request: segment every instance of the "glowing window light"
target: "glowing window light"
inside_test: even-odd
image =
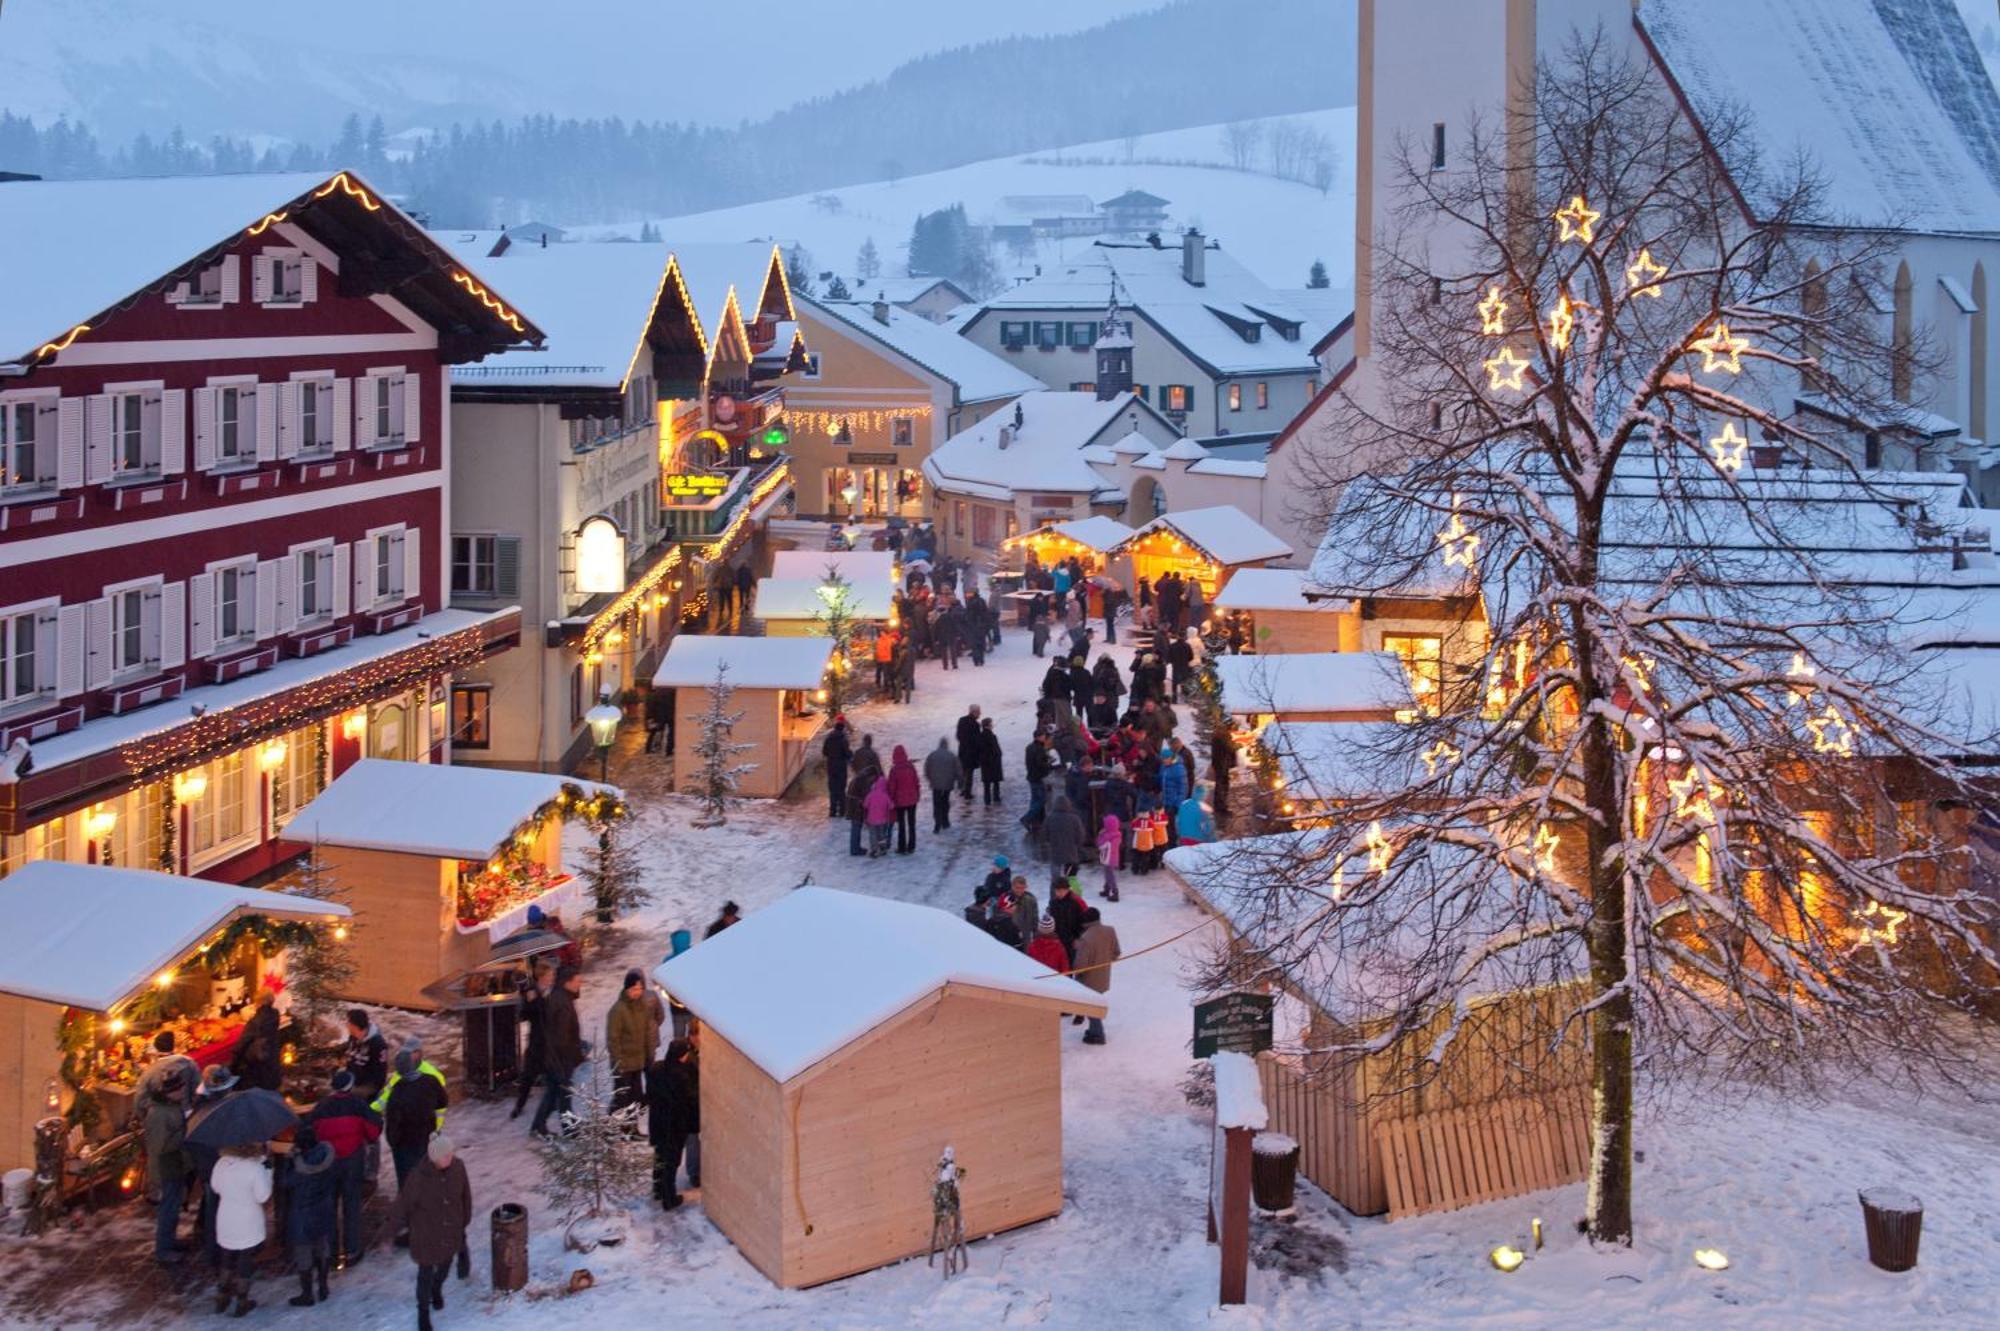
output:
[[[1504,335],[1507,330],[1505,315],[1508,304],[1499,285],[1492,286],[1486,296],[1476,307],[1482,321],[1482,332],[1488,335]]]
[[[1625,271],[1628,292],[1634,297],[1651,297],[1657,299],[1662,294],[1661,282],[1669,273],[1669,268],[1653,259],[1648,248],[1643,248]]]
[[[1489,391],[1521,391],[1525,386],[1525,374],[1529,366],[1529,362],[1515,354],[1512,349],[1503,347],[1496,355],[1485,360],[1481,365],[1489,374]]]
[[[1594,226],[1603,213],[1589,208],[1583,196],[1575,195],[1565,207],[1557,211],[1554,216],[1560,227],[1559,241],[1573,241],[1588,244],[1594,240]]]
[[[1650,693],[1652,688],[1652,673],[1657,667],[1657,659],[1650,655],[1642,653],[1636,656],[1625,656],[1621,658],[1621,663],[1630,674],[1640,691]]]
[[[1703,353],[1703,371],[1707,373],[1724,372],[1737,375],[1742,372],[1741,354],[1752,346],[1748,338],[1734,335],[1727,323],[1718,322],[1709,335],[1691,344],[1691,350]]]

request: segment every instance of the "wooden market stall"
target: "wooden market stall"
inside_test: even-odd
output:
[[[1061,1013],[1104,1014],[1105,997],[1048,970],[957,917],[926,907],[807,885],[656,969],[658,981],[702,1021],[703,1210],[752,1264],[782,1288],[816,1284],[926,1253],[932,1227],[931,1185],[947,1146],[964,1170],[961,1191],[965,1234],[974,1239],[1056,1215],[1062,1208]]]
[[[152,871],[38,859],[0,879],[0,910],[12,937],[0,954],[0,1170],[34,1166],[37,1122],[57,1114],[70,1120],[65,1183],[88,1158],[110,1160],[131,1120],[137,1082],[156,1034],[163,1028],[175,1032],[177,1048],[203,1066],[227,1062],[261,991],[276,988],[284,966],[283,944],[301,929],[344,926],[350,910],[335,903]]]
[[[752,746],[735,761],[756,764],[739,782],[738,793],[751,798],[781,797],[805,766],[825,717],[814,705],[833,660],[833,641],[824,637],[776,637],[705,636],[684,634],[674,638],[653,680],[655,687],[676,689],[675,756],[683,782],[697,761],[693,751],[702,734],[701,716],[709,709],[710,689],[721,671],[734,690],[727,710],[743,714],[731,730],[732,742]]]
[[[1291,558],[1291,546],[1238,509],[1228,505],[1163,514],[1136,530],[1110,553],[1130,559],[1133,576],[1155,582],[1172,571],[1199,583],[1212,601],[1238,570]]]
[[[1385,651],[1218,657],[1214,663],[1224,712],[1258,729],[1272,719],[1292,721],[1383,721],[1408,718],[1416,708],[1408,678],[1396,653]]]
[[[1306,598],[1306,574],[1294,569],[1246,568],[1238,570],[1211,604],[1215,613],[1227,618],[1234,650],[1242,653],[1277,654],[1312,652],[1359,651],[1361,646],[1350,602],[1337,598]]]
[[[621,817],[624,796],[616,788],[553,774],[365,759],[352,766],[294,816],[286,839],[318,845],[331,877],[346,893],[367,943],[358,950],[352,997],[361,1001],[430,1010],[440,1006],[433,982],[484,963],[494,942],[524,927],[531,906],[575,924],[587,906],[581,883],[562,871],[562,839],[565,820],[598,811]]]
[[[782,550],[774,553],[771,577],[781,579],[808,579],[814,582],[825,581],[830,569],[858,589],[877,585],[895,591],[900,558],[895,552],[856,550],[825,551],[807,550]]]
[[[763,623],[767,637],[826,636],[824,617],[837,594],[836,586],[821,575],[809,577],[765,577],[756,584],[754,616]],[[850,585],[847,591],[848,616],[858,632],[870,633],[894,621],[894,591],[886,582],[870,581]]]
[[[1043,568],[1074,557],[1083,564],[1087,573],[1108,571],[1113,552],[1133,535],[1133,529],[1113,518],[1103,514],[1043,526],[1008,538],[1002,544],[1002,549],[1023,562],[1031,555]]]

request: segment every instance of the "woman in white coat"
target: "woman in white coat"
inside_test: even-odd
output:
[[[266,1206],[273,1193],[272,1169],[263,1144],[225,1147],[212,1172],[210,1186],[217,1196],[216,1237],[222,1253],[221,1278],[216,1298],[216,1311],[242,1317],[257,1305],[248,1295],[257,1253],[266,1240]]]

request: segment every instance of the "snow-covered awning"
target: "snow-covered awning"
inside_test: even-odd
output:
[[[832,639],[822,637],[749,637],[682,634],[674,638],[653,679],[657,687],[706,688],[715,683],[719,670],[725,667],[727,683],[738,688],[807,690],[819,688],[833,651]]]
[[[105,1013],[148,986],[217,928],[244,913],[293,920],[349,919],[351,911],[338,903],[145,870],[37,859],[0,880],[0,912],[13,936],[0,954],[0,992]]]
[[[1323,713],[1338,712],[1379,714],[1384,720],[1398,711],[1415,707],[1407,676],[1395,652],[1342,652],[1219,657],[1215,663],[1224,711],[1234,715]]]
[[[823,578],[766,577],[757,582],[754,605],[755,616],[762,620],[815,620],[827,612],[832,585]],[[870,580],[850,584],[848,592],[850,618],[874,621],[888,619],[893,609],[893,590],[887,583]]]
[[[1133,534],[1133,529],[1113,518],[1103,515],[1094,516],[1052,524],[1008,538],[1002,545],[1011,547],[1031,542],[1040,537],[1058,537],[1103,554],[1114,549]]]
[[[623,797],[618,788],[555,774],[365,758],[349,768],[295,815],[284,831],[287,840],[444,858],[484,860],[492,856],[525,821],[569,786]]]
[[[1287,558],[1293,553],[1289,545],[1239,509],[1224,505],[1161,515],[1134,532],[1120,549],[1125,552],[1149,535],[1163,531],[1172,532],[1218,565],[1229,566]]]
[[[1351,602],[1341,598],[1320,597],[1308,601],[1305,594],[1306,576],[1303,570],[1258,568],[1245,568],[1236,572],[1212,603],[1219,610],[1323,612],[1334,613],[1351,609]]]

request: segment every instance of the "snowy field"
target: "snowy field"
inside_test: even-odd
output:
[[[1592,1255],[1569,1228],[1583,1207],[1581,1186],[1399,1224],[1349,1217],[1317,1193],[1302,1188],[1300,1225],[1258,1227],[1251,1308],[1215,1313],[1216,1260],[1203,1239],[1206,1129],[1178,1094],[1191,1025],[1181,966],[1210,930],[1117,967],[1106,1047],[1081,1047],[1078,1028],[1064,1027],[1065,1209],[1059,1218],[971,1245],[970,1272],[947,1283],[919,1260],[803,1292],[774,1290],[691,1205],[669,1216],[634,1202],[633,1238],[617,1253],[566,1254],[535,1192],[525,1124],[498,1102],[454,1106],[448,1126],[471,1170],[475,1198],[474,1279],[450,1285],[439,1327],[532,1328],[552,1325],[847,1329],[1007,1327],[1089,1328],[1550,1327],[2000,1327],[2000,1131],[1990,1107],[2000,1076],[1988,1078],[1986,1105],[1958,1096],[1909,1102],[1873,1085],[1826,1104],[1784,1104],[1760,1093],[1717,1094],[1640,1124],[1640,1244],[1630,1255]],[[657,963],[673,927],[703,928],[725,897],[754,912],[810,875],[818,883],[958,909],[996,850],[1031,863],[1013,820],[1023,806],[1018,767],[1041,669],[1016,632],[986,667],[947,674],[925,662],[913,705],[859,707],[854,716],[884,752],[901,742],[920,756],[973,700],[995,716],[1007,751],[1009,808],[973,808],[941,838],[920,810],[917,854],[850,860],[844,823],[826,820],[820,785],[811,777],[789,802],[746,806],[724,829],[691,830],[687,803],[667,794],[661,760],[624,751],[612,774],[635,794],[638,844],[659,899],[589,958],[584,1030],[595,1039],[624,967]],[[403,1253],[377,1247],[363,1264],[335,1279],[332,1309],[288,1309],[289,1284],[260,1279],[258,1325],[406,1327],[414,1270]],[[1888,1180],[1909,1187],[1928,1203],[1921,1267],[1896,1277],[1867,1266],[1855,1189]],[[1123,902],[1103,908],[1129,955],[1202,923],[1161,876],[1126,876]],[[85,1244],[117,1245],[135,1266],[145,1261],[144,1224],[130,1211],[55,1240],[0,1242],[0,1308],[8,1285]],[[505,1199],[527,1202],[536,1223],[527,1295],[490,1296],[485,1214]],[[104,1316],[117,1303],[114,1275],[35,1317],[12,1308],[12,1326],[177,1325],[211,1316],[201,1302],[183,1318]],[[1484,1253],[1503,1240],[1523,1246],[1533,1216],[1548,1222],[1550,1247],[1512,1276],[1490,1270]],[[1721,1275],[1697,1271],[1688,1256],[1697,1245],[1724,1248],[1733,1265]],[[381,1023],[392,1038],[420,1025],[442,1046],[446,1027],[390,1013]],[[554,1292],[578,1266],[592,1270],[596,1287],[567,1298]],[[1046,895],[1042,870],[1029,868],[1039,898]]]
[[[1328,191],[1260,172],[1231,169],[1218,125],[1138,136],[1128,153],[1124,140],[1110,140],[980,162],[923,175],[840,188],[655,221],[667,243],[775,239],[788,247],[800,242],[813,258],[812,271],[838,271],[852,286],[855,257],[865,240],[874,238],[886,274],[903,273],[911,229],[918,214],[962,203],[971,222],[984,223],[1004,195],[1081,194],[1099,202],[1136,187],[1169,200],[1170,227],[1197,226],[1275,288],[1304,287],[1312,262],[1323,260],[1335,286],[1348,287],[1352,271],[1354,110],[1342,107],[1290,117],[1326,135],[1335,144],[1338,172]],[[1033,256],[1017,256],[1003,244],[993,254],[1004,275],[1030,275],[1036,263],[1052,265],[1094,243],[1094,236],[1042,241]],[[574,228],[581,238],[637,235],[639,223]]]

